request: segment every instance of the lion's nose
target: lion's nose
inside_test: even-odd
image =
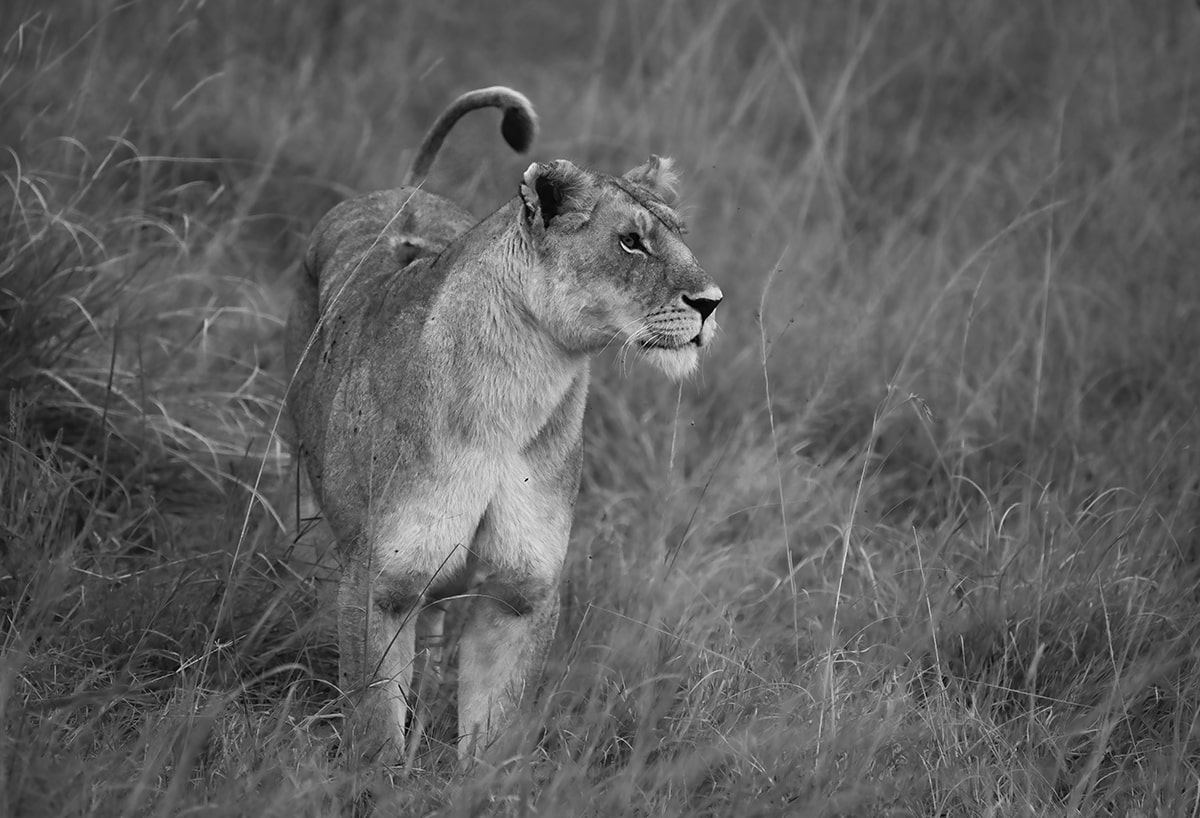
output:
[[[684,303],[690,306],[700,314],[702,321],[706,320],[722,300],[723,294],[718,287],[714,286],[704,290],[698,294],[691,296],[683,296]]]

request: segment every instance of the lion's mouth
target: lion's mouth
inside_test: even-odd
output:
[[[655,349],[669,351],[678,351],[684,349],[689,346],[700,346],[701,344],[699,333],[692,340],[680,342],[674,339],[662,338],[654,338],[640,339],[639,343],[642,348],[647,349]]]
[[[681,340],[670,338],[655,337],[643,339],[639,342],[642,347],[646,349],[660,349],[670,351],[676,351],[691,347],[699,348],[704,346],[704,340],[701,333],[698,333],[687,340]]]

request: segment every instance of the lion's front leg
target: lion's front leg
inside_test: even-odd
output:
[[[480,588],[480,597],[474,602],[460,645],[459,674],[459,757],[464,764],[484,752],[509,724],[525,697],[535,690],[556,628],[559,602],[556,582],[533,580],[521,583],[507,579],[496,582],[487,582]]]
[[[536,689],[555,630],[559,613],[559,582],[569,534],[573,496],[566,496],[561,483],[553,487],[537,485],[525,475],[515,475],[500,491],[486,513],[474,546],[479,563],[487,574],[472,605],[459,647],[459,757],[464,764],[485,751],[508,725],[523,700]]]
[[[416,612],[426,580],[419,577],[383,573],[365,561],[346,566],[338,594],[339,668],[340,684],[348,703],[343,739],[345,755],[392,764],[399,761],[404,747],[405,724],[415,649]]]

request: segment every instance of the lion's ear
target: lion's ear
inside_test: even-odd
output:
[[[587,221],[595,200],[594,181],[590,174],[565,160],[556,160],[546,163],[532,163],[524,173],[520,190],[526,222],[538,232],[544,231],[554,221],[565,227],[572,228],[580,226]]]
[[[646,163],[627,172],[624,176],[626,180],[647,189],[668,205],[673,205],[677,199],[678,181],[678,175],[673,171],[673,159],[652,155]]]

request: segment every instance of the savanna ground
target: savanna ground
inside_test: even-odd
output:
[[[1082,0],[1059,2],[604,3],[282,2],[6,2],[0,11],[0,650],[0,815],[328,815],[351,809],[370,786],[381,815],[1200,815],[1200,616],[1197,612],[1200,434],[1200,13],[1191,3]],[[679,390],[644,368],[609,356],[595,365],[583,479],[554,655],[533,715],[519,726],[509,763],[463,775],[454,766],[452,704],[445,695],[429,750],[389,788],[382,772],[340,764],[327,538],[297,518],[287,449],[274,432],[287,382],[280,355],[283,320],[306,233],[328,207],[353,191],[396,185],[426,125],[457,92],[496,82],[526,91],[543,115],[535,159],[562,157],[619,173],[656,151],[678,159],[693,249],[726,291],[719,337],[699,376]],[[494,112],[460,122],[428,183],[483,216],[513,193],[526,162],[501,144]]]

